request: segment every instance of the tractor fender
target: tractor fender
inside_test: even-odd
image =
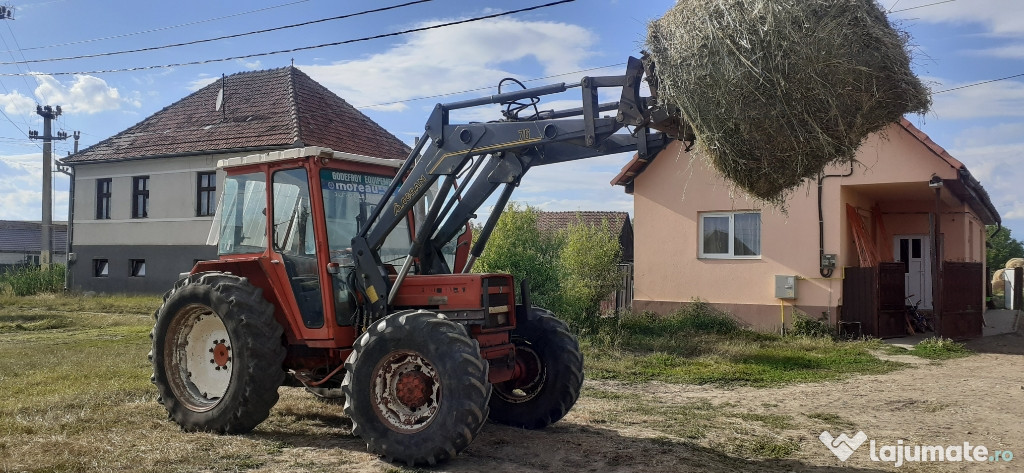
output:
[[[274,316],[277,321],[284,329],[284,333],[289,343],[295,343],[299,338],[293,327],[292,321],[288,320],[287,313],[282,303],[288,296],[277,286],[272,283],[261,261],[261,257],[242,257],[226,259],[205,261],[199,261],[192,270],[190,274],[194,274],[206,272],[218,272],[232,274],[247,278],[252,285],[261,289],[263,297],[274,306]]]

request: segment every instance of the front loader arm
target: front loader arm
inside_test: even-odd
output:
[[[671,141],[663,132],[652,132],[647,100],[638,93],[645,67],[639,59],[630,58],[625,75],[584,78],[578,86],[558,84],[436,106],[426,125],[426,131],[376,208],[361,228],[352,244],[356,265],[357,287],[367,302],[370,318],[374,320],[387,314],[388,306],[415,260],[419,261],[419,274],[442,274],[457,271],[468,272],[474,260],[479,257],[512,192],[531,167],[624,152],[637,152],[641,159],[649,159]],[[563,92],[571,87],[582,87],[582,108],[541,112],[535,107],[531,117],[506,116],[501,122],[449,124],[449,111],[493,104],[508,104],[528,98],[535,105],[540,96]],[[441,183],[425,216],[418,221],[409,255],[392,286],[378,252],[387,237],[440,179]],[[499,199],[471,251],[471,259],[466,268],[448,268],[440,249],[459,234],[478,209],[499,188],[503,188]],[[621,100],[608,104],[598,104],[598,88],[622,87]],[[616,110],[614,117],[601,117],[599,112]],[[632,134],[617,133],[627,126],[633,126]],[[463,186],[456,187],[456,179],[461,179]]]

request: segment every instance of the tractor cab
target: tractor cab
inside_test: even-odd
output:
[[[355,334],[351,332],[358,310],[351,280],[354,264],[350,244],[359,227],[378,204],[401,162],[349,154],[316,147],[305,148],[221,160],[217,166],[226,172],[222,194],[208,243],[216,245],[221,261],[200,263],[194,271],[202,271],[204,265],[231,263],[261,267],[268,280],[264,291],[274,291],[283,316],[291,315],[292,320],[282,321],[285,327],[291,327],[291,340],[351,341]],[[411,244],[410,224],[413,218],[412,213],[389,235],[380,251],[382,260],[389,263],[405,257]],[[258,276],[242,273],[259,286]]]

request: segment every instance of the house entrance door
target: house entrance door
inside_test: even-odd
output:
[[[929,257],[930,251],[930,238],[926,235],[896,235],[894,239],[894,257],[897,262],[901,262],[904,266],[905,288],[905,293],[912,305],[920,301],[919,309],[933,309],[932,298],[931,261]]]

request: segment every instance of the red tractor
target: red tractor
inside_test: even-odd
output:
[[[644,69],[641,61],[631,57],[625,75],[582,79],[583,107],[560,111],[540,111],[539,97],[575,87],[562,84],[514,91],[436,107],[418,144],[405,162],[357,156],[321,148],[303,148],[220,161],[226,177],[211,236],[220,259],[199,263],[165,295],[152,334],[153,381],[170,418],[189,431],[247,433],[267,418],[282,385],[303,386],[319,396],[344,398],[344,410],[370,451],[407,464],[434,464],[454,456],[470,444],[487,419],[521,428],[540,429],[562,418],[578,399],[583,380],[583,360],[576,340],[561,320],[531,303],[527,284],[516,285],[510,275],[470,273],[513,190],[530,167],[620,152],[635,152],[648,159],[680,133],[679,122],[638,91]],[[503,119],[487,123],[449,124],[448,111],[492,104],[504,106]],[[497,203],[471,248],[468,222],[485,200],[500,187]],[[598,104],[599,87],[622,87],[619,102]],[[600,117],[600,111],[616,111],[615,117]],[[634,126],[632,133],[615,133],[627,126]]]

